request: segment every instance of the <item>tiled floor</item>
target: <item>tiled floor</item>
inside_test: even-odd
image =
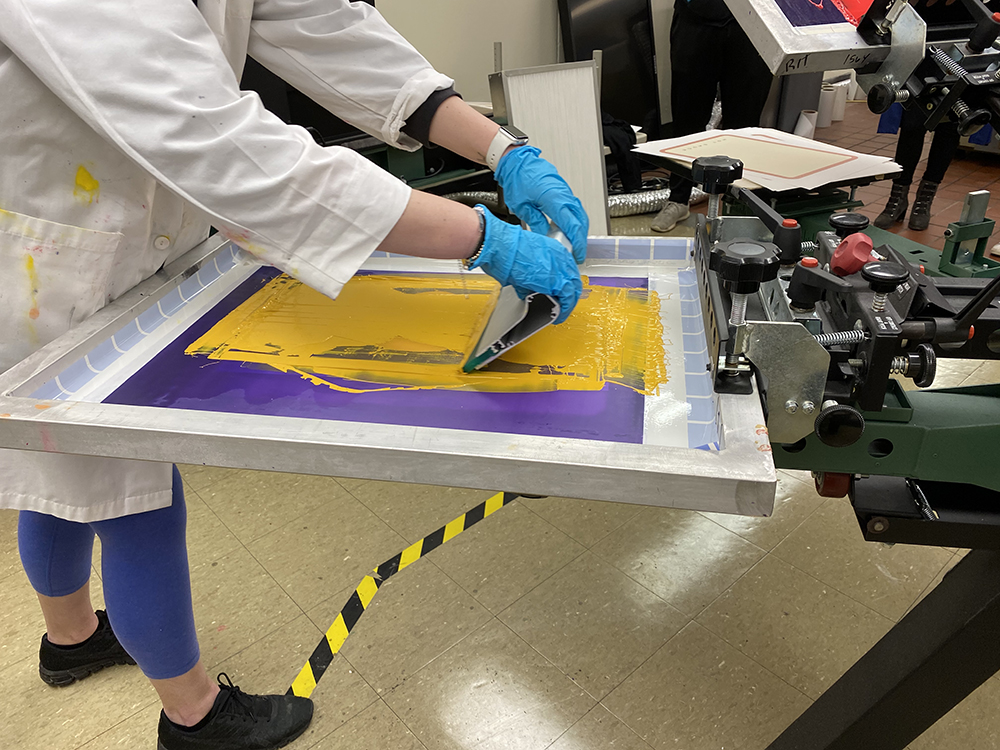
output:
[[[993,194],[991,209],[987,215],[995,219],[1000,213],[1000,155],[960,149],[949,168],[932,205],[930,224],[926,231],[909,230],[905,220],[890,231],[940,250],[945,242],[943,233],[949,223],[959,219],[966,194],[971,191],[986,189]],[[877,133],[878,115],[871,114],[863,102],[848,103],[847,113],[844,120],[817,131],[816,139],[860,152],[892,157],[895,153],[897,135]],[[873,220],[884,208],[890,192],[891,180],[885,180],[860,189],[856,196],[867,205],[860,211]],[[925,139],[925,147],[910,190],[909,202],[912,206],[918,183],[924,172],[931,139],[929,134]],[[1000,241],[1000,230],[995,230],[989,245],[990,249]]]
[[[507,750],[758,750],[764,748],[960,559],[953,550],[864,543],[847,501],[818,498],[806,474],[781,472],[774,517],[757,519],[556,498],[518,500],[386,582],[314,692],[317,714],[310,731],[291,746],[297,750]],[[249,690],[284,692],[365,571],[489,496],[475,491],[184,467],[190,515],[189,542],[197,619],[205,663]],[[6,750],[153,748],[157,709],[155,694],[135,668],[115,668],[64,690],[49,689],[38,680],[36,649],[44,624],[17,558],[14,513],[2,510],[0,520],[0,746]],[[910,747],[916,750],[978,750],[1000,747],[1000,678],[993,678]],[[939,386],[1000,380],[998,363],[945,362]],[[95,597],[101,598],[99,564],[94,571]],[[871,119],[852,106],[851,121]]]

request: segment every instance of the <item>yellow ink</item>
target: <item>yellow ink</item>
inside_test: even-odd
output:
[[[645,394],[657,393],[667,374],[658,295],[645,289],[585,285],[582,299],[567,323],[549,327],[511,350],[484,370],[466,375],[460,368],[500,289],[494,281],[480,276],[462,280],[455,275],[370,275],[353,277],[335,301],[284,275],[275,279],[187,348],[186,354],[269,366],[335,389],[358,393],[376,390],[447,388],[491,392],[529,392],[563,390],[595,391],[609,381]],[[354,381],[349,386],[335,379]]]
[[[100,186],[98,182],[83,165],[79,165],[76,174],[74,192],[74,196],[82,202],[91,203],[99,198],[99,192]]]
[[[40,314],[37,297],[39,288],[39,280],[35,265],[33,256],[29,254],[25,258],[25,266],[28,276],[28,280],[30,288],[29,295],[31,306],[28,312],[28,318],[32,321],[36,320]],[[38,336],[34,325],[29,324],[29,333],[33,343],[38,343]]]

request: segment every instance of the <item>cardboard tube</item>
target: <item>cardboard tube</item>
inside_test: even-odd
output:
[[[801,110],[799,117],[793,132],[795,135],[812,139],[815,133],[817,114],[817,110]]]
[[[829,127],[832,123],[832,113],[834,101],[836,94],[834,87],[831,85],[824,85],[821,90],[817,116],[816,127],[819,128]]]
[[[835,96],[831,116],[832,121],[837,122],[842,121],[845,116],[849,82],[845,81],[834,86],[835,92]]]

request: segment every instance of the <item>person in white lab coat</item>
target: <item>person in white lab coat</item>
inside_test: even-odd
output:
[[[587,215],[564,182],[535,150],[449,94],[454,82],[436,71],[367,4],[345,0],[199,0],[6,0],[0,6],[0,263],[5,279],[0,289],[0,371],[4,371],[203,241],[211,224],[255,255],[333,297],[374,250],[462,260],[519,290],[554,294],[568,316],[582,289],[576,265],[586,254]],[[41,677],[52,684],[67,684],[110,664],[137,660],[162,698],[158,749],[278,747],[304,731],[313,711],[309,701],[288,696],[247,696],[229,683],[213,684],[198,657],[184,547],[183,493],[174,467],[146,462],[0,450],[0,507],[20,509],[19,544],[28,576],[39,595],[47,630],[41,649]],[[256,95],[239,91],[238,79],[248,54],[349,122],[396,147],[415,149],[423,139],[493,167],[510,206],[537,231],[551,218],[573,242],[572,257],[558,242],[500,221],[487,213],[415,191],[350,150],[317,146],[303,129],[286,125],[264,109]],[[89,594],[89,561],[95,532],[103,539],[107,614],[94,612]]]

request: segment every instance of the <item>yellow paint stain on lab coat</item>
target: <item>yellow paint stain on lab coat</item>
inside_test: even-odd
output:
[[[491,392],[532,392],[562,390],[596,391],[613,382],[644,394],[653,394],[668,381],[658,295],[643,288],[623,288],[585,284],[583,298],[565,324],[548,327],[502,356],[485,369],[468,375],[460,369],[499,293],[499,286],[487,277],[447,275],[365,275],[353,277],[335,301],[286,276],[276,278],[187,348],[186,354],[269,366],[282,371],[297,373],[313,382],[346,391],[447,388]],[[335,379],[354,381],[350,386]]]
[[[76,174],[74,193],[74,197],[83,202],[90,204],[95,200],[99,199],[100,184],[83,165],[79,165]]]
[[[37,297],[39,289],[39,278],[35,266],[34,257],[28,253],[25,258],[25,268],[27,273],[30,290],[29,296],[31,304],[27,314],[29,319],[32,321],[36,320],[40,314]],[[32,324],[29,323],[29,332],[33,342],[37,343],[37,332]]]

